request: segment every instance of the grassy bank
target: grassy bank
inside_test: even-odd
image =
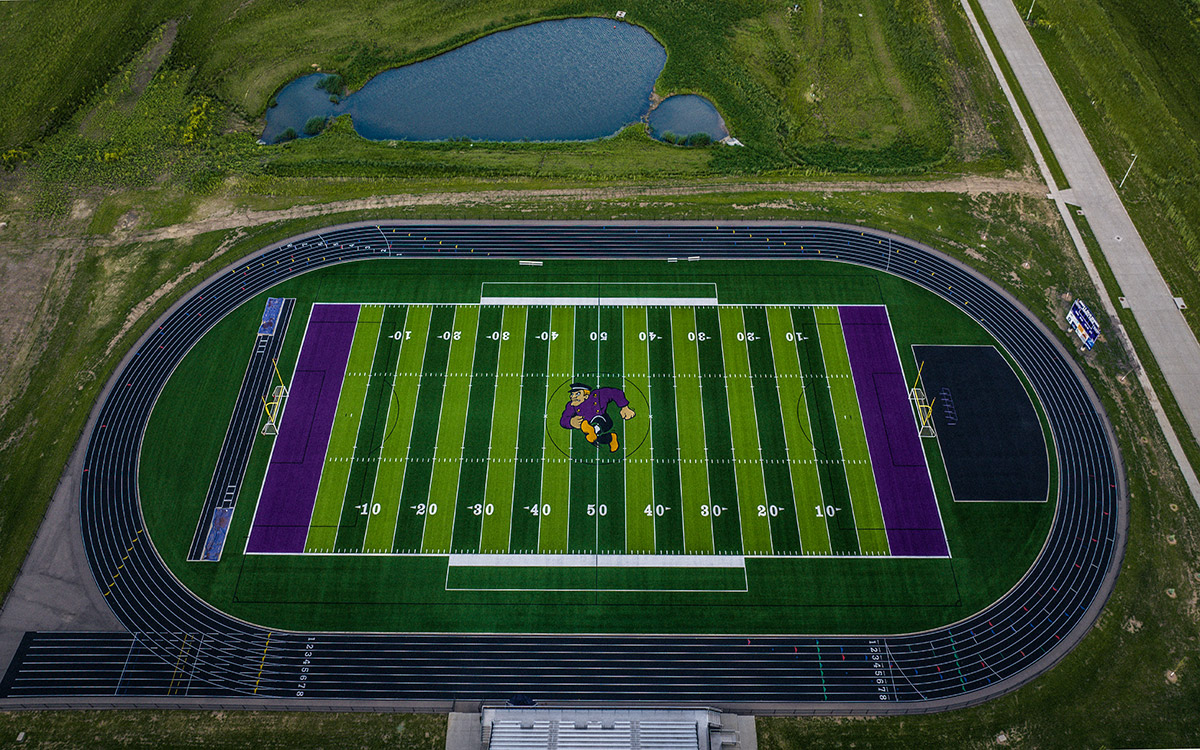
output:
[[[1172,0],[1099,0],[1093,3],[1039,3],[1031,16],[1031,32],[1114,185],[1121,180],[1136,153],[1139,159],[1119,194],[1172,292],[1190,302],[1200,298],[1200,183],[1194,178],[1200,171],[1200,99],[1194,94],[1200,87],[1200,27],[1194,5]],[[1183,313],[1194,331],[1200,331],[1200,305],[1193,305]]]
[[[404,748],[408,750],[441,750],[445,748],[447,719],[445,715],[421,714],[303,713],[228,711],[212,712],[132,710],[128,711],[0,712],[0,745],[34,749],[41,748],[197,748],[216,750],[223,748],[247,748],[301,750],[309,748]],[[15,738],[23,731],[25,737],[18,746]]]
[[[816,14],[763,2],[630,0],[627,19],[650,30],[668,49],[668,60],[656,87],[658,93],[697,92],[712,98],[746,149],[711,149],[708,169],[727,174],[802,167],[845,172],[910,173],[939,168],[993,171],[1022,166],[1026,153],[958,5],[952,0],[852,0]],[[84,24],[92,15],[105,15],[94,37],[64,33],[51,45],[39,20],[46,10],[16,3],[0,9],[0,20],[10,21],[0,37],[0,64],[19,72],[0,81],[0,94],[13,104],[0,135],[0,152],[11,151],[9,162],[48,153],[39,140],[65,126],[72,116],[104,93],[104,84],[123,62],[134,60],[157,26],[173,18],[178,28],[161,74],[180,77],[189,100],[166,105],[177,118],[200,106],[212,134],[195,134],[193,150],[225,152],[231,146],[220,137],[235,132],[251,145],[269,99],[280,86],[315,66],[340,73],[352,90],[383,69],[428,58],[490,32],[539,19],[612,13],[588,0],[538,2],[465,0],[451,5],[420,3],[385,7],[377,0],[307,6],[302,14],[281,0],[266,0],[244,9],[231,0],[172,5],[118,1],[114,9],[75,7],[70,0],[48,0]],[[414,160],[423,163],[467,158],[466,146],[418,145],[389,165],[359,164],[354,168],[402,170],[412,151],[427,152]],[[381,161],[361,154],[331,163],[317,148],[305,171],[335,177],[354,162]],[[658,167],[665,151],[642,149],[641,170]],[[241,175],[250,164],[225,163],[224,174]],[[111,162],[123,160],[118,151],[105,148]]]

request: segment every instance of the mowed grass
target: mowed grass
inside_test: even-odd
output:
[[[326,748],[404,748],[408,750],[441,750],[445,747],[447,718],[444,714],[350,713],[258,711],[166,711],[137,709],[117,711],[42,711],[0,712],[0,742],[7,746],[45,750],[53,748],[201,748],[208,750],[255,747],[265,750],[300,750]],[[15,739],[23,731],[24,739],[18,744]]]

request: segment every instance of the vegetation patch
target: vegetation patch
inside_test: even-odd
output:
[[[1137,153],[1137,162],[1119,193],[1170,289],[1189,302],[1200,299],[1200,185],[1194,176],[1200,173],[1200,100],[1193,93],[1200,89],[1200,67],[1182,62],[1200,59],[1200,30],[1196,21],[1195,4],[1169,0],[1102,0],[1086,4],[1037,4],[1030,18],[1031,32],[1114,185],[1119,183]],[[1190,304],[1183,316],[1200,336],[1200,304]]]
[[[35,749],[85,747],[103,750],[110,748],[260,748],[264,750],[299,750],[325,748],[404,748],[414,750],[441,750],[446,744],[447,716],[441,714],[352,713],[259,711],[166,711],[145,709],[120,711],[72,711],[0,712],[0,741],[13,744],[20,733],[24,735],[18,747]]]
[[[335,96],[339,96],[344,92],[345,86],[345,82],[341,75],[331,74],[323,78],[316,84],[317,88],[326,91],[330,94]]]
[[[319,134],[325,130],[327,123],[327,119],[320,116],[316,116],[309,119],[306,123],[303,129],[304,134],[308,136],[313,136]]]
[[[656,87],[658,93],[701,92],[715,102],[734,134],[750,148],[715,152],[707,167],[717,173],[745,173],[799,166],[825,170],[882,173],[919,173],[950,164],[973,164],[984,170],[1016,166],[1023,158],[1003,108],[993,106],[1000,92],[986,77],[972,70],[982,59],[954,0],[851,0],[845,4],[783,8],[765,3],[633,0],[625,18],[650,30],[668,48],[668,61]],[[186,95],[205,98],[208,119],[225,125],[206,141],[196,131],[190,141],[220,152],[233,146],[224,139],[231,129],[243,139],[251,138],[279,86],[314,68],[341,72],[324,76],[316,85],[336,98],[386,68],[418,61],[501,29],[546,18],[609,14],[579,0],[547,0],[530,7],[526,2],[470,0],[447,7],[417,3],[380,12],[376,0],[358,0],[332,8],[313,6],[295,14],[286,2],[269,0],[244,11],[232,0],[188,10],[197,0],[185,0],[165,71],[179,75]],[[79,87],[50,126],[38,130],[17,119],[10,131],[0,131],[0,148],[14,151],[60,129],[87,100],[104,99],[99,81]],[[132,60],[151,33],[147,29],[113,42],[105,77],[123,60]],[[69,42],[40,48],[38,56],[76,60]],[[166,9],[153,4],[140,8],[141,16],[166,21]],[[28,9],[2,9],[32,24]],[[652,152],[643,152],[643,171],[654,166]],[[47,71],[40,82],[51,88],[55,83]],[[187,111],[193,103],[185,100],[174,111]],[[101,175],[90,175],[95,184],[108,184]],[[978,137],[964,137],[970,127]]]

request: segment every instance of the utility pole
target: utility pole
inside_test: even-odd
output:
[[[1133,153],[1133,160],[1130,165],[1118,186],[1118,189],[1122,188],[1124,183],[1132,170],[1133,166],[1136,162],[1137,155]]]
[[[1031,16],[1032,10],[1033,10],[1037,0],[1033,0],[1027,13],[1026,20],[1028,22]]]

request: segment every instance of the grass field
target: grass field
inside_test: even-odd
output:
[[[217,193],[244,198],[239,183],[283,177],[469,177],[489,179],[564,174],[600,179],[716,175],[791,169],[840,172],[909,173],[941,169],[993,172],[1019,167],[1027,157],[981,61],[979,51],[955,2],[857,0],[814,19],[759,3],[634,3],[627,17],[651,31],[668,49],[668,62],[655,90],[661,95],[694,91],[712,98],[746,149],[681,149],[654,142],[642,132],[601,149],[605,158],[590,158],[596,147],[523,144],[469,148],[466,144],[389,144],[329,135],[267,150],[254,146],[261,116],[273,91],[314,65],[343,74],[353,89],[386,67],[413,62],[503,27],[550,17],[609,13],[586,3],[461,3],[434,11],[420,4],[381,11],[375,2],[310,7],[296,15],[287,3],[257,3],[251,13],[236,12],[237,3],[108,4],[103,11],[55,0],[60,9],[48,23],[28,5],[0,6],[5,38],[0,57],[13,73],[0,82],[0,92],[13,106],[0,131],[0,149],[6,165],[27,163],[31,187],[14,192],[15,208],[37,219],[64,217],[73,201],[94,191],[129,194],[147,190],[162,198],[193,200]],[[86,37],[60,24],[100,14]]]
[[[444,750],[446,743],[447,717],[436,714],[346,713],[262,711],[120,711],[74,711],[0,712],[0,741],[24,748],[47,750],[54,748],[83,747],[106,750],[110,748],[209,748],[215,750],[254,747],[270,750],[320,749],[335,746],[345,748],[403,748],[407,750]],[[15,738],[23,732],[24,740],[18,745]],[[153,722],[147,721],[152,712]]]
[[[1194,2],[1137,3],[1126,0],[1107,0],[1087,5],[1042,4],[1031,16],[1031,32],[1114,185],[1120,182],[1135,153],[1138,161],[1122,189],[1122,199],[1173,293],[1188,298],[1200,297],[1200,286],[1196,271],[1200,264],[1200,190],[1195,181],[1180,176],[1200,172],[1200,102],[1188,93],[1200,86],[1197,66],[1175,62],[1200,58],[1200,30]],[[1194,331],[1200,331],[1200,319],[1191,305],[1184,313]]]
[[[179,524],[180,497],[198,512],[230,412],[196,409],[192,393],[205,392],[207,403],[232,405],[263,299],[244,304],[198,343],[160,397],[144,443],[140,483],[147,528],[167,563],[190,588],[227,611],[259,622],[345,629],[547,629],[547,617],[574,630],[690,631],[809,632],[923,628],[973,612],[1010,588],[1041,548],[1054,503],[954,503],[935,440],[922,441],[951,556],[890,557],[890,528],[882,522],[861,417],[839,305],[886,305],[899,352],[916,342],[993,343],[984,331],[944,302],[894,278],[836,264],[782,265],[769,280],[740,263],[640,263],[636,274],[616,262],[556,261],[541,269],[461,259],[452,264],[418,261],[353,264],[300,276],[270,293],[297,297],[297,312],[278,367],[297,395],[305,322],[323,307],[357,306],[328,454],[297,554],[243,554],[273,466],[271,439],[257,440],[221,563],[184,564],[194,524]],[[623,381],[635,417],[616,426],[620,450],[606,455],[559,423],[571,381],[591,376]],[[660,283],[657,304],[541,305],[528,300],[533,281],[581,280],[620,296]],[[695,284],[717,291],[719,305],[695,305]],[[688,294],[688,304],[663,304],[666,288]],[[302,594],[286,585],[299,575],[315,583]],[[524,301],[500,305],[499,288]],[[916,374],[911,355],[902,359],[906,379]],[[182,418],[193,427],[181,435],[171,427]],[[285,405],[279,440],[289,430]],[[489,603],[486,623],[476,606]]]

